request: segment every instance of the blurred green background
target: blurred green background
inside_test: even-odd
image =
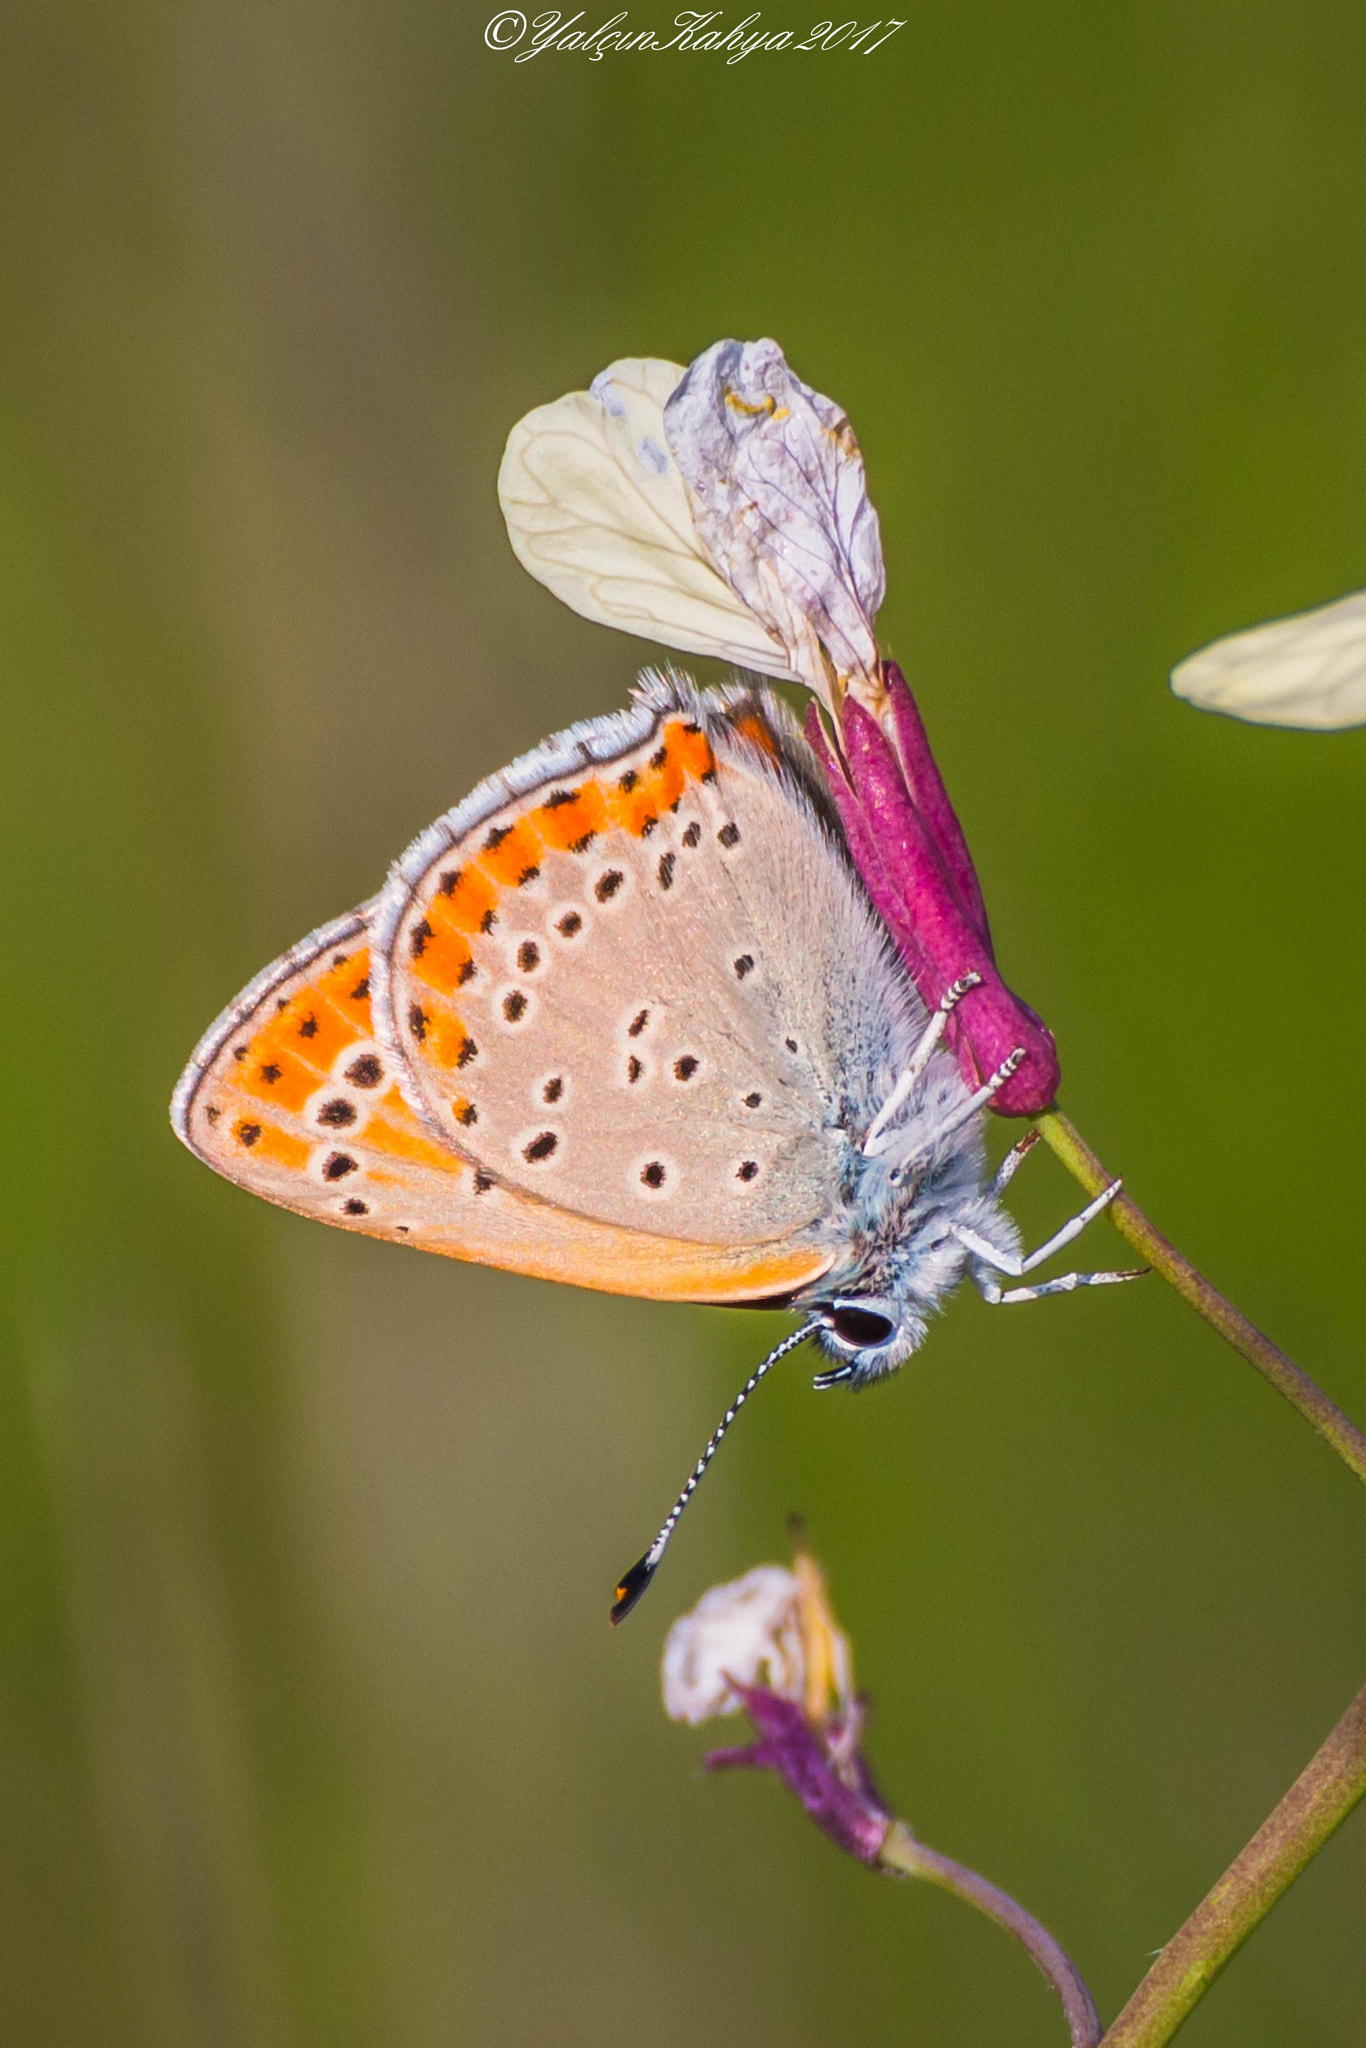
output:
[[[876,1881],[836,1856],[769,1780],[699,1778],[704,1739],[664,1722],[655,1677],[662,1630],[706,1585],[782,1553],[785,1512],[804,1509],[877,1708],[870,1750],[889,1793],[933,1844],[982,1868],[1051,1923],[1109,2013],[1313,1751],[1366,1673],[1366,1500],[1310,1430],[1157,1283],[995,1316],[961,1298],[901,1379],[863,1399],[812,1396],[799,1362],[745,1416],[646,1607],[616,1636],[605,1609],[723,1405],[783,1320],[598,1299],[327,1233],[221,1184],[171,1140],[165,1102],[200,1029],[259,965],[369,892],[416,829],[549,729],[620,704],[646,649],[564,612],[512,559],[493,494],[501,442],[517,417],[629,352],[688,358],[720,335],[776,335],[799,372],[847,406],[864,445],[889,557],[884,633],[912,676],[980,864],[1008,972],[1056,1029],[1070,1113],[1161,1225],[1360,1419],[1366,1418],[1361,1269],[1366,734],[1301,737],[1200,717],[1166,695],[1170,663],[1213,635],[1366,583],[1366,17],[1355,0],[930,2],[876,53],[509,58],[485,48],[478,5],[11,0],[0,19],[0,818],[6,887],[0,1547],[0,1983],[6,2042],[80,2048],[425,2048],[1051,2044],[1063,2030],[1046,1990],[1004,1936],[941,1896]],[[1366,1825],[1357,1817],[1302,1880],[1188,2025],[1191,2048],[1366,2044]],[[1031,1235],[1077,1202],[1044,1158],[1016,1186]],[[805,29],[802,0],[766,5],[765,26]]]

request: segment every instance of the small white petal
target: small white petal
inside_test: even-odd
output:
[[[877,516],[869,499],[861,454],[845,413],[794,376],[775,341],[719,342],[696,359],[664,410],[669,447],[688,487],[698,531],[719,571],[784,648],[802,681],[828,699],[829,685],[822,645],[841,676],[877,673],[874,621],[886,588]]]
[[[1333,730],[1366,723],[1366,592],[1359,592],[1322,607],[1222,638],[1183,661],[1171,673],[1172,690],[1193,704],[1254,722],[1306,729]]]
[[[791,1700],[802,1700],[806,1669],[799,1624],[799,1584],[793,1571],[773,1565],[756,1567],[739,1579],[710,1588],[693,1609],[674,1623],[665,1642],[662,1670],[664,1705],[671,1718],[693,1724],[738,1711],[740,1704],[729,1680],[748,1685],[761,1684]]]
[[[499,475],[499,496],[512,545],[523,566],[581,615],[685,651],[714,656],[763,673],[794,680],[783,650],[717,571],[697,533],[688,494],[666,446],[664,404],[685,374],[681,366],[657,359],[621,359],[599,375],[588,392],[574,392],[525,416],[509,436]]]

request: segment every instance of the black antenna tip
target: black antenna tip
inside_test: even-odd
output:
[[[642,1597],[653,1578],[656,1567],[646,1552],[623,1577],[616,1589],[616,1596],[610,1614],[610,1622],[616,1626],[630,1613]]]

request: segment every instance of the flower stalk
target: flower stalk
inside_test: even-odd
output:
[[[1366,1793],[1366,1690],[1364,1686],[1317,1753],[1259,1830],[1164,1949],[1104,2037],[1104,2048],[1163,2048],[1245,1940]]]
[[[1112,1201],[1108,1212],[1116,1228],[1163,1278],[1294,1406],[1330,1444],[1359,1480],[1366,1484],[1366,1436],[1323,1391],[1314,1380],[1228,1301],[1154,1226],[1125,1190]],[[1055,1107],[1034,1118],[1036,1128],[1081,1186],[1093,1196],[1109,1185],[1113,1178],[1067,1117]]]
[[[1008,1894],[976,1872],[918,1841],[902,1821],[894,1821],[880,1852],[878,1867],[893,1874],[926,1880],[980,1911],[1021,1942],[1060,2000],[1068,2026],[1072,2048],[1099,2048],[1103,2030],[1088,1988],[1069,1957],[1049,1931]]]

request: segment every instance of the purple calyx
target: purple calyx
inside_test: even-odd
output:
[[[1047,1110],[1056,1094],[1061,1072],[1052,1035],[1035,1013],[1006,986],[996,966],[988,921],[972,858],[932,754],[917,706],[898,666],[889,661],[881,668],[890,705],[890,735],[860,703],[847,696],[841,709],[842,738],[848,773],[828,745],[814,702],[808,710],[806,733],[823,767],[853,861],[927,1008],[933,1012],[951,985],[970,973],[981,978],[949,1015],[946,1034],[967,1086],[981,1087],[1019,1047],[1025,1058],[991,1099],[991,1108],[1003,1116],[1032,1116]]]
[[[866,1864],[876,1865],[892,1819],[881,1807],[858,1751],[837,1762],[841,1729],[838,1721],[819,1731],[807,1722],[800,1704],[760,1686],[747,1686],[730,1681],[760,1738],[753,1744],[713,1751],[706,1757],[707,1769],[758,1768],[775,1770],[798,1799],[807,1813],[841,1848]]]

